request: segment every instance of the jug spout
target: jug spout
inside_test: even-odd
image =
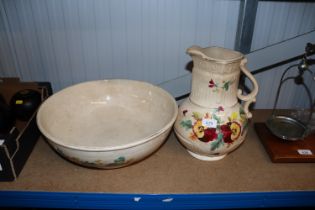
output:
[[[209,57],[203,52],[203,48],[202,48],[198,46],[195,45],[187,49],[186,53],[187,51],[187,55],[188,54],[193,57],[194,56],[199,56],[204,59],[209,59]]]
[[[198,46],[193,46],[187,49],[187,53],[192,57],[197,57],[200,59],[208,61],[214,61],[212,62],[227,64],[236,62],[240,62],[244,57],[244,55],[240,52],[227,49],[219,47],[212,47],[202,48]]]

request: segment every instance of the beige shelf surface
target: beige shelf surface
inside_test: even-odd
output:
[[[118,169],[108,170],[91,169],[82,167],[67,161],[54,152],[44,139],[40,138],[20,175],[15,182],[0,182],[0,190],[37,191],[60,192],[94,192],[117,193],[142,193],[146,194],[191,193],[244,192],[295,191],[315,190],[315,163],[272,163],[257,135],[251,122],[250,130],[244,143],[237,149],[221,160],[213,162],[200,161],[190,156],[172,133],[163,145],[155,153],[144,160],[130,166]],[[262,121],[269,113],[261,110],[254,113],[255,121]]]

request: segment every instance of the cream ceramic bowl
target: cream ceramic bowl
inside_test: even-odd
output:
[[[143,159],[158,149],[167,137],[177,116],[178,108],[174,98],[164,90],[148,83],[130,80],[101,80],[81,83],[64,89],[48,98],[40,107],[37,114],[37,123],[40,130],[54,149],[63,156],[71,161],[84,166],[109,169],[114,168],[123,167]]]

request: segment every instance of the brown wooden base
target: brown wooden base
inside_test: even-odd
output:
[[[286,163],[311,162],[315,162],[315,135],[314,133],[302,140],[292,141],[284,140],[277,137],[272,134],[266,126],[262,121],[261,123],[255,123],[254,126],[257,134],[259,138],[264,146],[272,161],[276,163]]]

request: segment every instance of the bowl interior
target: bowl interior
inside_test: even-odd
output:
[[[62,90],[49,98],[42,104],[38,111],[37,118],[37,122],[40,130],[47,138],[58,144],[79,149],[110,149],[129,146],[146,140],[151,137],[160,133],[172,126],[177,114],[177,106],[175,101],[172,96],[160,88],[144,82],[128,80],[104,80],[81,83]]]

